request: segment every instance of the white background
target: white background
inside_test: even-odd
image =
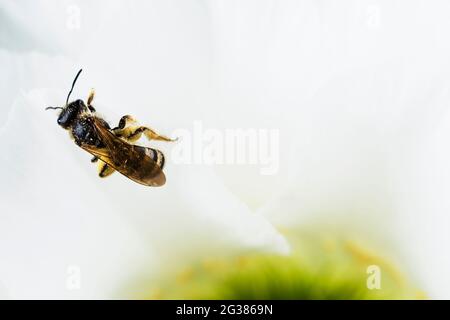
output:
[[[318,221],[332,229],[381,243],[406,267],[402,271],[432,298],[450,298],[450,142],[450,80],[450,3],[446,1],[268,1],[8,1],[0,1],[0,295],[13,298],[109,298],[137,272],[150,272],[214,252],[252,248],[288,253],[289,247],[275,227],[307,226]],[[95,106],[112,124],[127,113],[167,135],[179,128],[190,128],[196,119],[211,128],[272,128],[280,130],[280,171],[274,176],[261,176],[255,166],[230,166],[166,165],[167,185],[159,189],[143,188],[116,174],[107,180],[99,180],[88,155],[74,145],[56,122],[56,112],[43,111],[46,106],[62,106],[75,72],[84,69],[72,97],[85,99],[90,87],[96,88]],[[79,290],[67,290],[67,267],[79,265],[83,279]],[[170,145],[156,144],[170,154]]]

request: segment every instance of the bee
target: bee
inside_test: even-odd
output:
[[[98,163],[98,175],[102,178],[106,177],[117,171],[132,180],[146,186],[163,186],[166,180],[163,170],[165,161],[164,154],[159,150],[132,144],[143,135],[148,139],[170,142],[177,141],[157,133],[149,127],[141,126],[129,115],[123,116],[116,127],[111,128],[109,124],[97,114],[92,104],[95,94],[94,90],[90,90],[86,103],[79,99],[69,103],[69,99],[78,78],[82,70],[80,69],[74,79],[64,107],[47,107],[46,110],[61,109],[56,122],[64,129],[68,130],[75,143],[80,147],[94,156],[91,161]]]

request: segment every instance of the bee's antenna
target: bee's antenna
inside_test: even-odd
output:
[[[45,110],[50,110],[63,109],[62,107],[49,107],[45,108]]]
[[[68,94],[66,101],[66,106],[68,105],[68,101],[71,94],[73,90],[75,84],[79,76],[82,71],[82,69],[80,69],[77,74],[72,84],[72,86]]]

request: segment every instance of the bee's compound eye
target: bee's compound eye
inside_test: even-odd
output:
[[[63,109],[59,116],[57,120],[57,123],[64,128],[68,128],[76,117],[78,113],[78,109],[73,107],[74,106],[69,105],[69,106]]]

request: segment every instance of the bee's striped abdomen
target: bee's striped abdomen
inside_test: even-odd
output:
[[[165,163],[165,159],[164,155],[161,151],[154,149],[150,148],[146,148],[146,154],[154,161],[155,161],[158,166],[162,169],[163,169]]]

